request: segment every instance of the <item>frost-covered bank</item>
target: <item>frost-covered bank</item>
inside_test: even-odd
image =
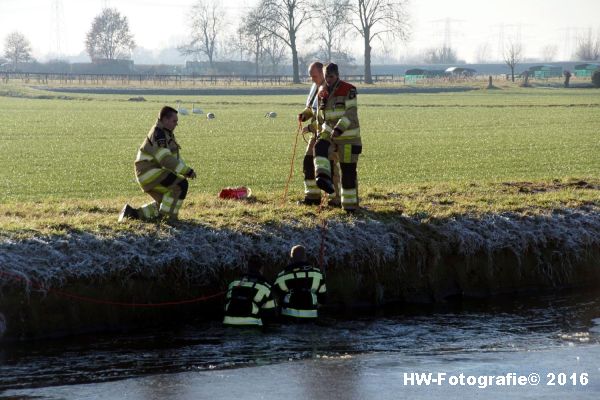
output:
[[[140,303],[154,303],[179,300],[218,293],[239,270],[249,254],[259,254],[265,261],[267,277],[272,277],[286,264],[289,247],[300,242],[313,251],[316,263],[321,239],[321,231],[319,225],[303,226],[292,221],[284,221],[277,225],[255,226],[248,231],[217,230],[205,225],[188,224],[161,230],[151,235],[122,234],[116,237],[108,237],[82,232],[75,232],[62,236],[41,236],[17,240],[5,235],[0,244],[0,312],[6,316],[8,337],[24,337],[103,329],[150,319],[177,318],[187,315],[216,314],[220,307],[218,300],[161,308],[140,308],[95,304],[66,297],[57,291],[105,300]],[[539,289],[592,286],[600,283],[600,210],[596,206],[555,211],[546,215],[526,216],[514,214],[490,215],[479,218],[465,217],[424,222],[398,216],[381,221],[360,218],[330,221],[326,235],[325,264],[331,303],[349,305],[379,305],[394,301],[417,302],[442,301],[450,296],[482,296]]]

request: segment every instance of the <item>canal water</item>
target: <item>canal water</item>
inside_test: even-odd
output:
[[[190,322],[174,327],[26,343],[0,343],[0,399],[211,399],[220,398],[255,399],[369,399],[491,398],[600,399],[600,294],[596,293],[533,296],[430,307],[408,307],[371,314],[335,316],[330,314],[318,325],[275,325],[264,331],[223,328],[219,322]]]

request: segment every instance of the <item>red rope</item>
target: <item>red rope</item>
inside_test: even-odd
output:
[[[38,289],[53,293],[61,297],[68,298],[89,303],[107,305],[142,308],[173,306],[201,302],[224,295],[226,291],[219,292],[211,295],[204,296],[176,301],[163,302],[157,303],[146,303],[124,302],[114,301],[94,298],[75,294],[51,288],[46,289],[40,284],[32,280],[30,280],[18,274],[0,271],[0,275],[7,276],[20,279],[21,281],[30,282],[32,286]]]
[[[324,262],[325,242],[327,230],[327,220],[322,215],[322,211],[325,201],[326,196],[323,194],[318,210],[318,214],[321,219],[321,240],[319,254],[319,267],[324,274]]]
[[[298,138],[302,132],[303,128],[302,127],[302,122],[298,120],[298,128],[296,133],[295,138],[290,166],[290,170],[287,181],[286,183],[284,192],[281,203],[282,207],[284,205],[286,200],[289,188],[289,185],[293,175],[294,162],[295,160],[297,146],[298,142]]]

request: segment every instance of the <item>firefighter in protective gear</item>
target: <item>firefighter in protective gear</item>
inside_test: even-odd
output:
[[[306,252],[304,246],[298,245],[291,248],[291,263],[282,271],[278,275],[273,286],[275,291],[279,295],[281,306],[281,315],[294,319],[309,320],[313,320],[318,317],[318,307],[324,301],[324,297],[326,293],[326,287],[323,275],[319,268],[314,267],[307,262]]]
[[[234,280],[229,286],[226,296],[225,313],[223,324],[237,326],[263,326],[265,320],[274,316],[276,309],[276,305],[272,294],[271,287],[262,275],[262,267],[258,256],[252,256],[249,260],[247,274],[238,280]]]
[[[306,107],[298,116],[299,121],[306,124],[303,129],[303,134],[310,133],[311,136],[307,146],[303,162],[304,182],[304,199],[298,203],[309,205],[319,205],[321,201],[321,191],[316,185],[314,165],[314,148],[317,138],[317,129],[318,125],[317,120],[318,102],[317,93],[319,87],[325,83],[323,72],[323,64],[319,62],[313,62],[308,69],[308,73],[313,83],[306,102]],[[329,194],[328,205],[340,207],[339,174],[339,165],[336,152],[332,152],[332,157],[330,160],[331,168],[333,172],[333,182],[335,189],[335,193]]]
[[[149,194],[155,200],[136,209],[126,204],[119,217],[119,221],[128,218],[147,220],[151,220],[162,217],[170,221],[176,221],[180,207],[188,192],[188,179],[194,179],[196,175],[193,169],[186,165],[179,153],[180,147],[176,140],[173,132],[178,122],[177,110],[171,107],[165,106],[160,111],[158,121],[151,129],[138,151],[135,166],[136,179],[143,191]]]
[[[334,192],[335,188],[332,182],[332,172],[329,160],[332,152],[336,152],[339,159],[341,172],[341,201],[343,209],[350,212],[356,210],[359,205],[358,190],[357,167],[358,158],[362,151],[362,145],[357,110],[357,91],[354,86],[339,79],[339,73],[337,65],[329,62],[324,68],[326,85],[322,86],[318,95],[319,100],[318,119],[318,136],[315,145],[315,157],[314,162],[317,187],[328,193]]]

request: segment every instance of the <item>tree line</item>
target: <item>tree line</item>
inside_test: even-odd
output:
[[[226,36],[227,15],[218,0],[198,0],[189,10],[188,41],[178,47],[180,54],[191,57],[196,61],[207,60],[212,70],[219,54],[228,54],[242,61],[249,60],[254,64],[256,75],[260,75],[268,66],[274,74],[278,66],[291,55],[294,82],[300,83],[300,65],[315,59],[325,62],[334,61],[340,64],[351,64],[353,58],[347,44],[350,38],[361,38],[365,82],[372,83],[371,63],[374,41],[394,39],[404,41],[409,38],[410,30],[408,10],[408,0],[261,0],[241,18],[233,33]],[[92,61],[102,59],[111,60],[129,58],[136,44],[127,19],[116,8],[105,8],[94,19],[85,39],[86,50]],[[5,38],[5,56],[16,70],[18,63],[31,61],[31,44],[20,32],[13,32]],[[583,35],[578,39],[576,58],[585,61],[600,60],[600,33],[593,35],[591,28],[587,35]],[[456,52],[451,48],[444,46],[427,50],[423,60],[430,63],[455,63],[457,59]],[[514,74],[514,68],[522,59],[522,44],[511,41],[504,50],[504,60]],[[299,37],[309,38],[311,52],[300,52]]]

